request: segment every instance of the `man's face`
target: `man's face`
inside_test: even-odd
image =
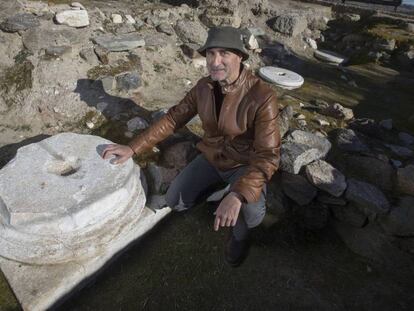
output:
[[[221,48],[211,48],[206,50],[206,58],[207,68],[212,80],[221,82],[225,82],[229,84],[233,83],[239,76],[240,66],[243,57],[227,49]]]

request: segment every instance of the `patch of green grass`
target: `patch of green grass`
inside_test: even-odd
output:
[[[103,77],[108,76],[115,76],[119,74],[127,71],[136,70],[141,70],[141,66],[140,59],[137,55],[133,54],[128,55],[128,60],[119,60],[113,65],[102,65],[96,66],[88,70],[87,75],[89,79],[96,80]]]
[[[6,69],[3,76],[0,79],[0,89],[5,91],[5,93],[12,93],[16,91],[21,91],[25,89],[30,89],[32,86],[32,72],[34,68],[33,64],[29,61],[24,61]]]

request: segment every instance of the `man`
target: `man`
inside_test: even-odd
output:
[[[128,146],[110,145],[104,152],[103,157],[108,158],[115,155],[119,164],[124,162],[134,154],[150,148],[170,135],[177,129],[182,127],[198,113],[200,117],[205,134],[196,147],[202,152],[173,181],[166,194],[166,201],[173,210],[180,211],[188,209],[195,205],[197,201],[212,185],[223,181],[231,184],[230,192],[223,198],[215,213],[214,230],[216,231],[221,227],[233,227],[225,248],[225,257],[228,263],[233,266],[239,265],[246,255],[248,230],[259,225],[265,214],[265,206],[266,184],[277,169],[279,164],[280,137],[277,118],[279,112],[274,91],[243,66],[242,62],[248,58],[248,54],[244,47],[240,30],[230,27],[210,28],[206,44],[198,50],[206,59],[209,77],[200,79],[179,104],[169,109],[166,115],[137,137],[130,142]]]

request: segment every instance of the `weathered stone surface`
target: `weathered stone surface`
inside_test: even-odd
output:
[[[287,140],[282,146],[281,151],[281,170],[295,174],[299,173],[301,167],[326,156],[332,146],[326,138],[320,137],[312,133],[299,130],[297,130],[288,135]]]
[[[148,184],[149,190],[150,195],[160,194],[164,194],[167,190],[169,186],[172,181],[178,174],[178,169],[171,169],[155,165],[154,163],[150,163],[144,171],[146,175]]]
[[[403,168],[399,168],[397,171],[397,189],[402,193],[410,195],[414,195],[414,165],[407,165],[407,166]]]
[[[97,56],[96,56],[93,48],[91,47],[90,47],[82,49],[79,53],[79,56],[83,59],[89,64],[92,65],[96,65],[97,63]]]
[[[407,23],[406,30],[407,28],[407,31],[414,33],[414,23]]]
[[[288,106],[285,107],[280,111],[278,120],[279,124],[280,136],[283,138],[288,131],[289,129],[289,124],[291,119],[292,119],[294,112],[293,107],[288,105]]]
[[[414,155],[414,151],[408,148],[402,146],[390,144],[385,144],[385,146],[389,148],[396,156],[403,158],[408,158],[413,156]]]
[[[129,33],[131,34],[127,34],[116,36],[107,34],[94,38],[93,41],[97,44],[101,46],[109,51],[117,52],[118,51],[127,51],[139,47],[145,46],[145,41],[143,40],[141,35],[133,33]]]
[[[111,16],[112,22],[115,24],[121,24],[123,21],[122,16],[119,14],[113,13]]]
[[[0,23],[0,29],[6,32],[13,32],[22,31],[40,26],[40,23],[38,18],[32,14],[26,13],[20,13],[22,14],[17,14],[6,19],[4,22]]]
[[[124,73],[117,76],[116,77],[116,85],[118,90],[129,91],[137,88],[142,85],[141,84],[141,80],[140,76],[138,72],[131,72],[129,73]]]
[[[349,120],[353,118],[354,116],[352,109],[346,108],[339,104],[340,103],[336,103],[334,104],[329,106],[319,111],[319,113],[325,115],[333,117],[337,119]]]
[[[346,176],[351,177],[371,183],[383,190],[390,191],[393,187],[393,178],[395,173],[393,168],[391,164],[387,161],[383,161],[373,157],[369,156],[362,156],[351,154],[353,155],[348,155],[339,157],[337,161],[335,161],[334,165],[343,172]]]
[[[295,36],[299,34],[305,30],[307,26],[307,22],[306,18],[301,16],[297,14],[291,13],[293,14],[287,14],[276,17],[272,25],[271,24],[272,29],[278,32],[291,36]]]
[[[400,198],[398,205],[393,208],[387,215],[383,215],[379,218],[379,222],[384,230],[389,234],[400,236],[414,236],[414,197],[405,196],[405,197]]]
[[[140,117],[135,117],[127,122],[127,126],[129,131],[134,132],[134,131],[144,129],[148,127],[149,126],[147,121]]]
[[[346,183],[345,176],[338,170],[332,166],[328,163],[322,160],[317,160],[306,166],[306,174],[309,180],[313,185],[322,190],[327,192],[336,197],[341,196],[345,190],[347,185]]]
[[[50,47],[45,50],[45,54],[49,56],[56,57],[63,56],[64,54],[68,54],[72,52],[72,47],[70,46],[53,46],[55,47]]]
[[[413,136],[409,134],[404,132],[400,132],[398,135],[399,138],[402,143],[407,146],[412,145],[414,144],[414,136]]]
[[[281,183],[284,193],[290,198],[297,203],[302,206],[308,204],[315,198],[317,193],[317,189],[308,182],[306,178],[300,175],[292,174],[283,172],[281,176]]]
[[[349,201],[353,203],[363,211],[367,216],[379,214],[384,214],[388,212],[390,208],[390,204],[388,200],[382,192],[376,187],[368,183],[356,180],[351,178],[352,179],[348,179],[348,186],[345,193],[345,198]]]
[[[62,24],[77,28],[80,27],[84,27],[89,25],[89,18],[88,14],[86,10],[67,10],[56,13],[55,18],[55,19],[58,24]]]
[[[236,7],[230,8],[225,8],[210,6],[203,13],[200,18],[200,19],[205,25],[209,27],[220,26],[231,26],[239,29],[241,22],[241,18],[240,13]]]
[[[175,34],[174,28],[173,28],[171,24],[167,23],[162,23],[156,27],[157,31],[163,33],[164,33],[170,36],[174,34]]]
[[[354,252],[360,255],[371,259],[383,264],[395,274],[398,273],[401,275],[412,274],[414,271],[413,263],[409,255],[400,250],[399,248],[393,245],[390,238],[385,235],[371,223],[363,228],[356,228],[340,222],[335,222],[334,226],[338,234],[349,248]]]
[[[356,207],[352,204],[345,205],[347,206],[331,205],[330,207],[333,214],[336,219],[351,226],[359,228],[363,227],[367,222],[367,216],[362,213],[359,208]]]
[[[191,162],[198,153],[192,141],[185,141],[183,142],[179,142],[165,148],[162,153],[161,160],[165,166],[170,167],[176,168],[181,170]]]
[[[179,20],[174,28],[177,35],[183,43],[193,43],[201,45],[204,44],[207,37],[207,32],[205,28],[198,22],[194,21],[183,20]]]
[[[337,146],[341,149],[345,151],[356,152],[368,151],[369,149],[367,145],[360,140],[360,139],[354,131],[350,129],[339,129],[337,134],[336,141]]]
[[[378,50],[383,51],[391,52],[395,49],[396,45],[396,40],[394,39],[377,39],[374,43],[374,48]]]

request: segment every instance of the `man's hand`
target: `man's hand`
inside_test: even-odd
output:
[[[236,194],[231,191],[221,202],[215,213],[214,230],[218,231],[219,227],[225,227],[235,226],[239,213],[242,203]]]
[[[125,162],[130,158],[132,157],[134,153],[131,147],[125,145],[111,144],[104,149],[104,150],[102,154],[103,159],[107,159],[113,157],[111,156],[115,156],[117,158],[111,163],[116,164],[121,164]]]

